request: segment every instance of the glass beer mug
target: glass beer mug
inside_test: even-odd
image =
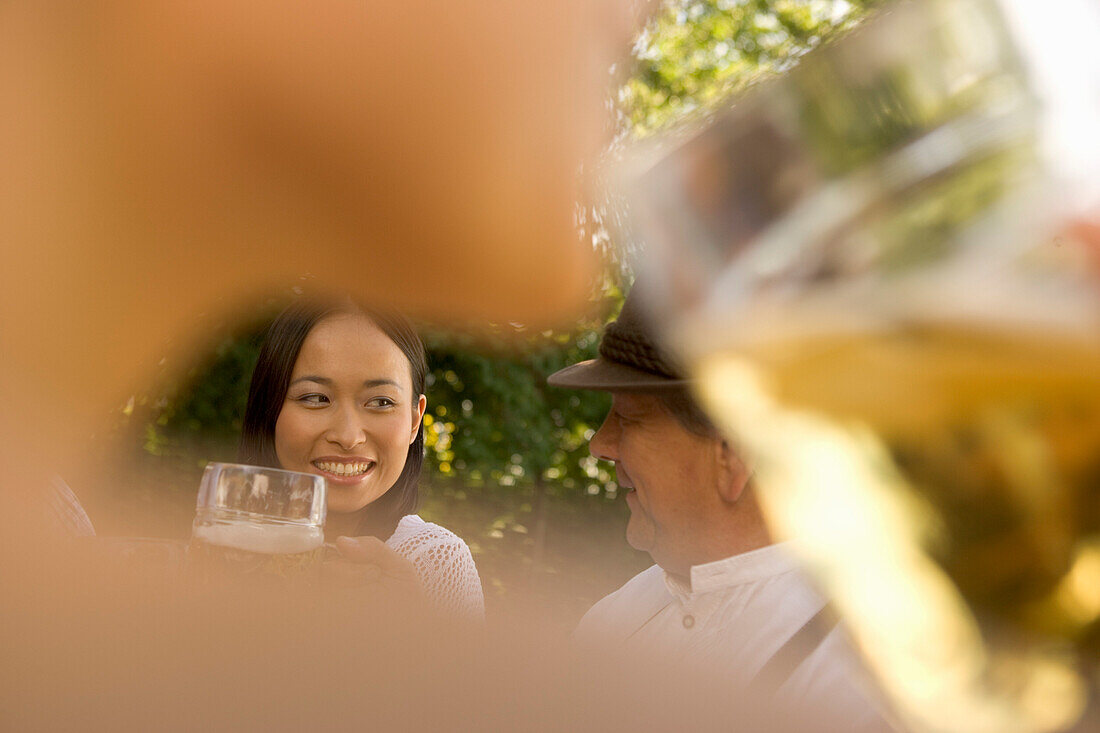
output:
[[[315,475],[262,467],[211,462],[206,468],[201,481],[187,563],[200,578],[238,577],[295,579],[305,577],[324,557],[324,524],[326,513],[326,486],[323,478]]]
[[[929,0],[893,4],[839,42],[810,53],[788,74],[759,86],[695,134],[640,150],[618,179],[629,208],[629,232],[646,251],[639,268],[661,334],[694,378],[707,411],[751,454],[762,503],[777,534],[797,539],[805,561],[845,616],[863,654],[906,728],[923,731],[1046,731],[1074,725],[1097,690],[1100,649],[1100,284],[1095,253],[1054,236],[1087,203],[1100,200],[1100,5],[1072,0]]]

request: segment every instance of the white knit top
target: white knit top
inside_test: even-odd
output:
[[[484,619],[484,596],[479,576],[471,553],[465,542],[452,532],[436,524],[426,522],[417,515],[406,515],[399,522],[393,534],[386,543],[390,548],[413,563],[419,575],[422,586],[429,600],[443,610],[465,618]]]

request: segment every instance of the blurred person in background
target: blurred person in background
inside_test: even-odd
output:
[[[608,326],[599,344],[600,357],[568,367],[549,377],[551,386],[610,391],[613,404],[605,421],[589,442],[594,457],[613,462],[631,512],[626,539],[635,548],[649,553],[655,564],[594,605],[584,616],[574,634],[579,646],[627,654],[693,671],[712,671],[728,682],[731,695],[756,690],[775,696],[776,704],[797,720],[801,710],[813,716],[815,730],[890,730],[863,689],[859,662],[824,598],[810,585],[783,544],[774,544],[757,500],[750,462],[722,436],[692,398],[689,383],[658,347],[644,318],[636,287],[627,298],[619,318]]]
[[[101,452],[90,448],[90,437],[158,371],[179,369],[213,322],[261,293],[322,273],[330,286],[392,302],[413,315],[460,321],[471,318],[553,325],[580,309],[596,267],[593,252],[575,235],[574,218],[581,163],[599,150],[610,129],[605,102],[611,64],[626,54],[636,15],[630,0],[574,0],[553,4],[496,0],[452,7],[422,2],[144,2],[97,0],[77,6],[48,0],[6,3],[0,11],[0,243],[6,263],[0,274],[0,312],[3,316],[0,429],[15,442],[0,460],[18,536],[37,536],[44,523],[24,533],[26,503],[42,492],[9,488],[46,485],[59,474],[80,494],[86,476],[102,474]]]

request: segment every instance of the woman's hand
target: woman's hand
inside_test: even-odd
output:
[[[335,543],[340,555],[338,559],[323,564],[323,571],[326,583],[333,589],[366,591],[375,597],[399,601],[420,601],[422,594],[418,573],[411,562],[395,552],[376,537],[339,537]]]

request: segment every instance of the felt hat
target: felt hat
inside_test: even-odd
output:
[[[652,335],[653,329],[644,312],[636,285],[627,297],[618,319],[608,324],[599,345],[599,357],[572,365],[553,373],[547,380],[550,386],[608,391],[658,391],[685,387],[689,383],[681,371],[657,345]]]

